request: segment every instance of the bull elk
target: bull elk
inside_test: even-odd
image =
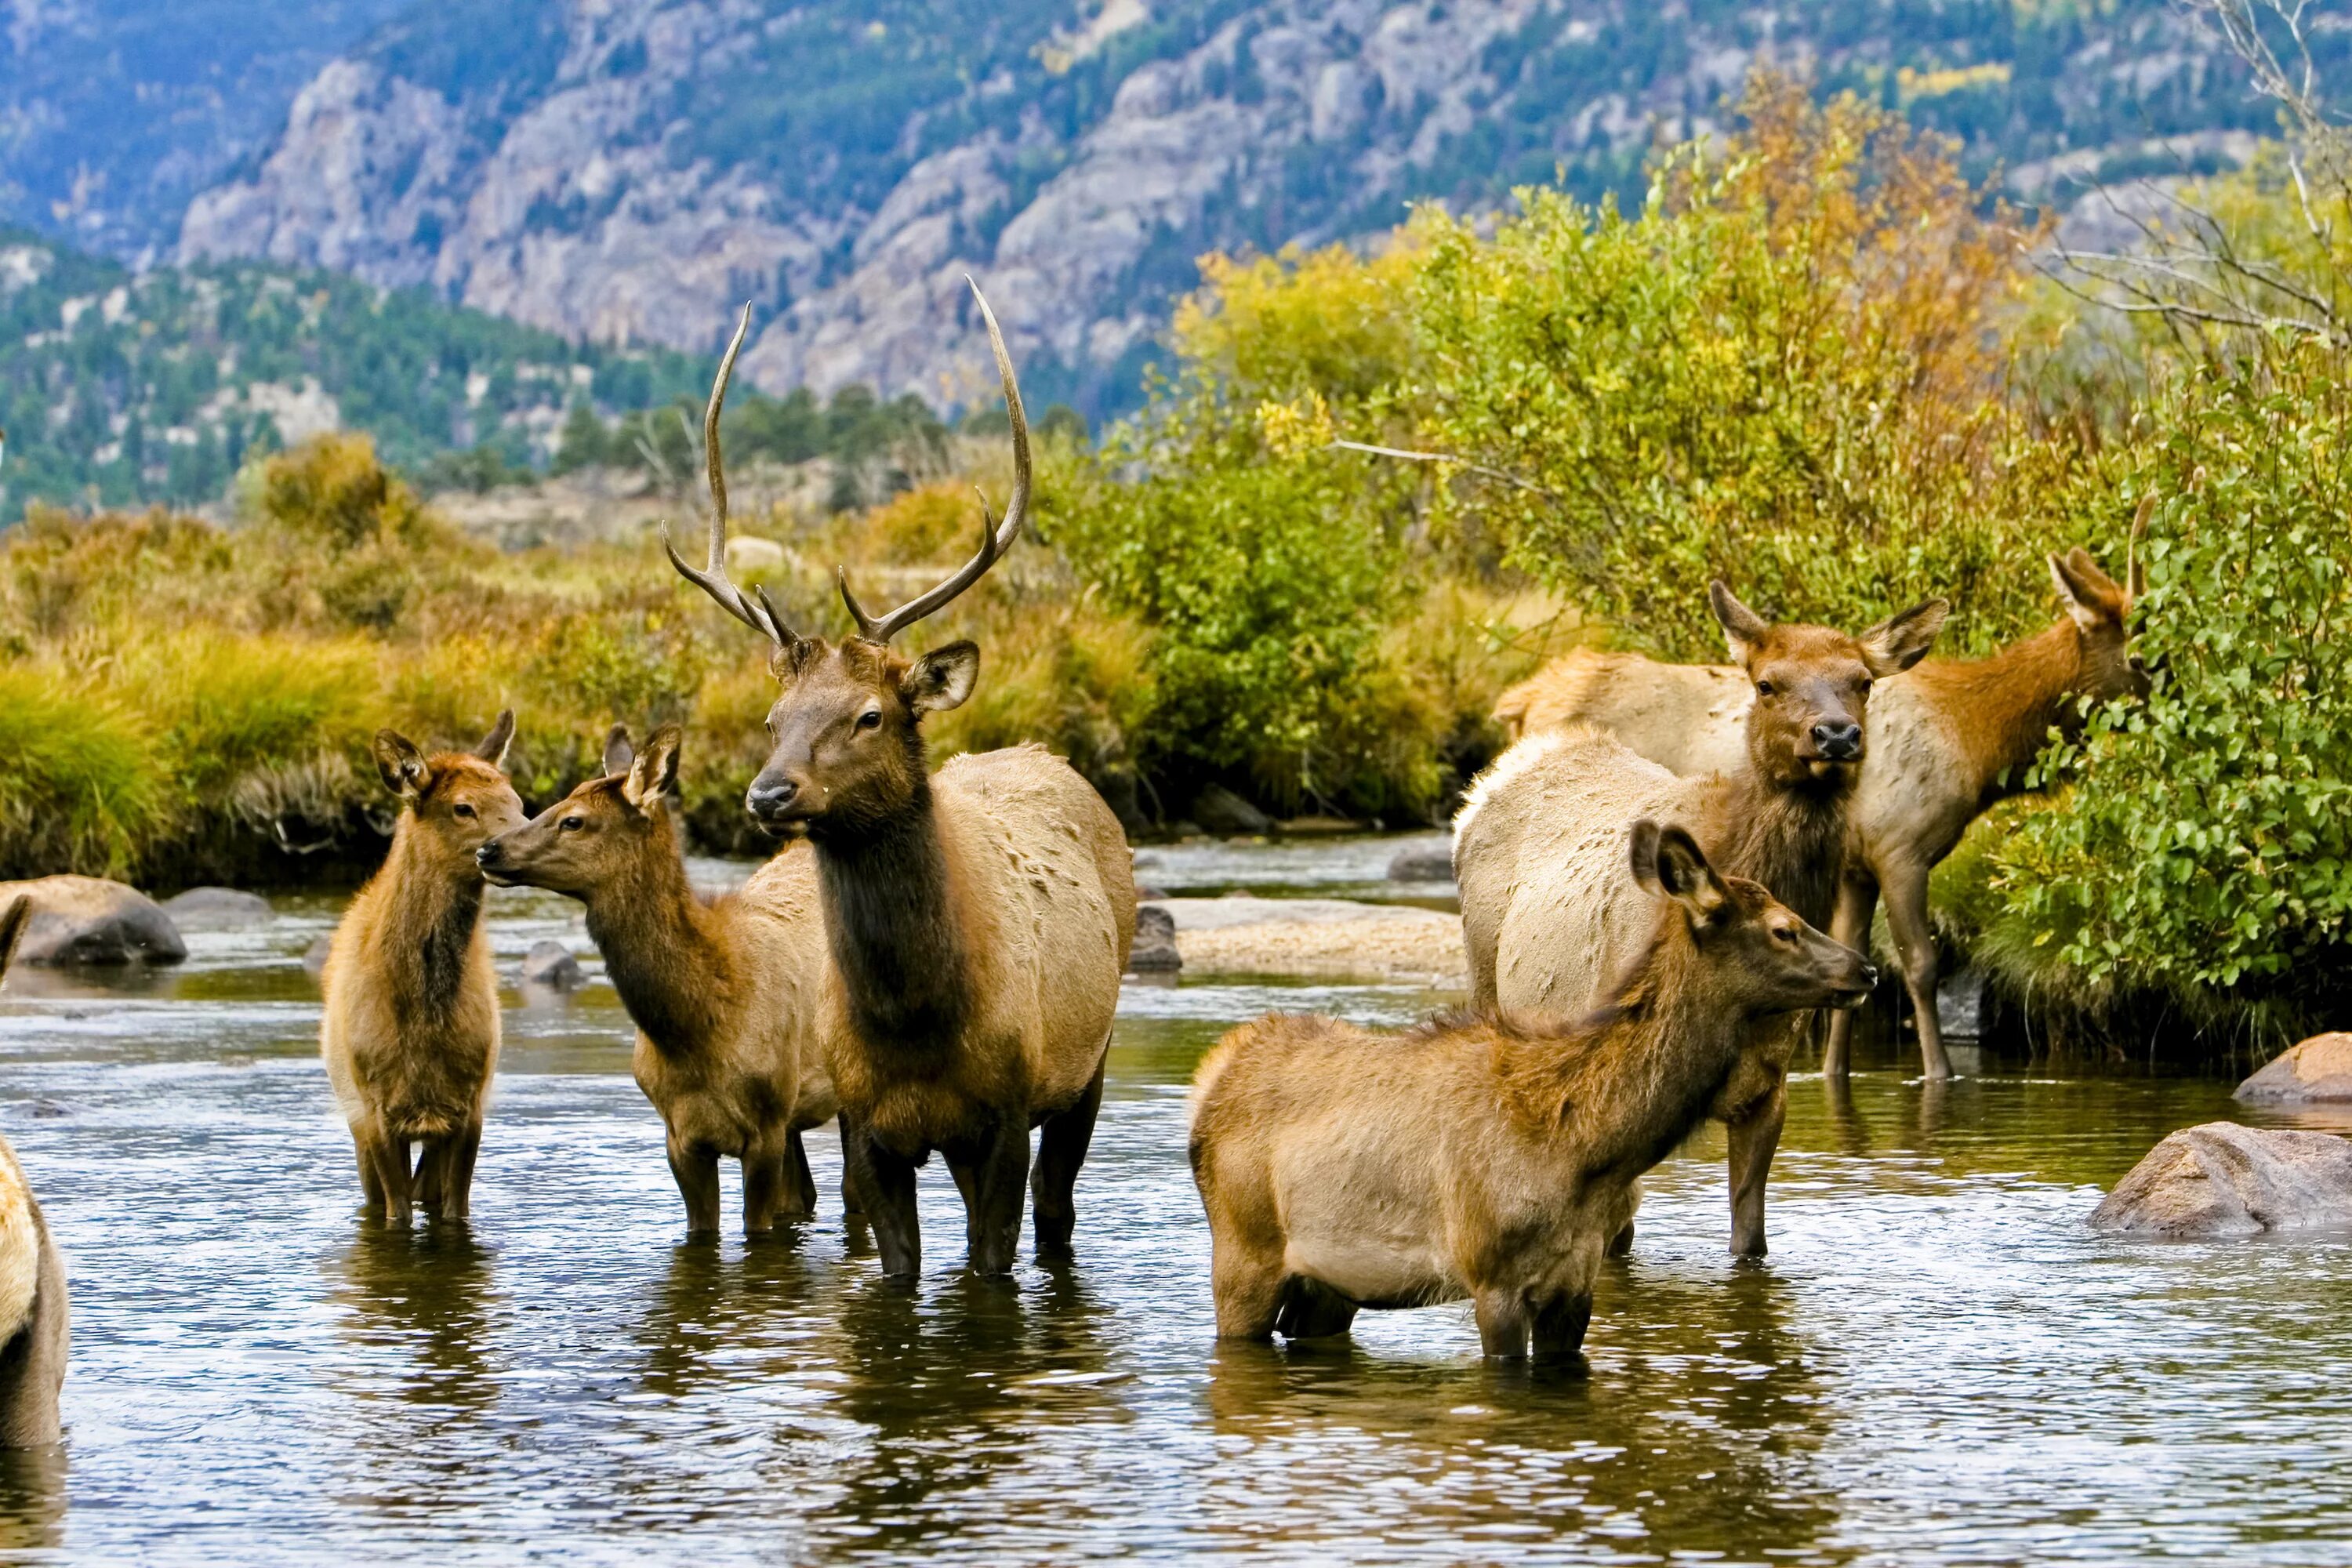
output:
[[[1746,719],[1745,754],[1729,773],[1682,780],[1590,725],[1532,735],[1511,747],[1475,782],[1457,819],[1454,857],[1475,1004],[1514,1011],[1574,1015],[1600,1003],[1650,935],[1649,903],[1627,871],[1620,847],[1627,824],[1643,817],[1683,822],[1718,868],[1759,882],[1810,924],[1826,927],[1837,897],[1873,685],[1924,658],[1948,611],[1945,600],[1930,599],[1856,636],[1824,626],[1766,622],[1717,582],[1710,585],[1711,605],[1756,696]],[[1727,1123],[1734,1251],[1754,1257],[1765,1253],[1764,1194],[1785,1110],[1785,1075],[1801,1031],[1790,1017],[1752,1021],[1742,1062],[1715,1093],[1710,1113]]]
[[[1359,1309],[1414,1307],[1470,1297],[1486,1356],[1564,1355],[1579,1351],[1590,1319],[1593,1280],[1605,1248],[1632,1219],[1634,1181],[1684,1139],[1738,1068],[1756,1020],[1861,999],[1875,978],[1863,957],[1812,929],[1753,880],[1717,874],[1690,834],[1644,819],[1633,826],[1627,873],[1652,912],[1646,942],[1597,1009],[1575,1023],[1495,1013],[1448,1016],[1399,1038],[1323,1016],[1274,1016],[1232,1031],[1197,1072],[1189,1155],[1213,1235],[1213,1287],[1222,1338],[1310,1337],[1344,1332]]]
[[[2021,789],[2052,730],[2074,731],[2089,704],[2146,693],[2147,678],[2127,649],[2127,617],[2146,586],[2136,547],[2120,586],[2080,547],[2046,561],[2065,614],[2055,624],[1979,661],[1929,659],[1885,685],[1874,699],[1868,721],[1870,762],[1862,773],[1853,811],[1857,832],[1830,930],[1843,942],[1864,947],[1881,891],[1906,991],[1915,1007],[1926,1075],[1937,1080],[1952,1076],[1937,1002],[1938,960],[1928,921],[1928,878],[1979,814]],[[1630,654],[1578,649],[1502,695],[1495,714],[1516,737],[1585,723],[1605,730],[1640,755],[1686,777],[1736,768],[1753,689],[1738,668],[1666,665]],[[1848,1073],[1852,1016],[1841,1013],[1832,1020],[1822,1067],[1833,1078]],[[2137,543],[2150,508],[2144,503],[2132,534]]]
[[[0,1138],[0,1448],[41,1447],[60,1437],[59,1396],[66,1371],[69,1339],[67,1281],[62,1260],[38,1204],[8,1142]],[[19,896],[0,911],[0,978],[4,975],[33,912],[30,899]]]
[[[406,1227],[417,1202],[449,1220],[466,1218],[487,1101],[500,1045],[499,1004],[490,948],[481,920],[485,881],[474,856],[484,841],[523,822],[522,805],[501,769],[515,728],[509,710],[475,750],[427,755],[390,729],[378,732],[373,749],[385,784],[402,802],[390,855],[338,922],[322,973],[321,1052],[334,1092],[352,1132],[367,1209],[394,1227]],[[422,1145],[412,1170],[412,1145]]]
[[[816,1194],[802,1136],[835,1115],[835,1096],[820,1054],[814,1020],[825,962],[812,855],[796,846],[758,868],[740,890],[706,901],[690,889],[674,808],[681,734],[673,725],[656,731],[639,753],[617,726],[605,742],[603,776],[584,783],[533,819],[483,844],[476,858],[492,882],[539,887],[583,901],[588,930],[638,1031],[632,1064],[636,1082],[665,1120],[668,1161],[687,1208],[690,1234],[719,1229],[720,1156],[741,1163],[745,1232],[767,1233],[776,1219],[814,1214]]]
[[[670,550],[674,567],[772,645],[771,668],[782,689],[767,719],[772,752],[747,793],[747,810],[767,830],[805,836],[812,845],[829,959],[819,1028],[842,1110],[848,1182],[863,1199],[887,1274],[919,1272],[915,1173],[935,1149],[945,1156],[967,1206],[970,1267],[984,1276],[1009,1271],[1017,1247],[1025,1178],[1034,1194],[1035,1248],[1041,1260],[1071,1256],[1075,1183],[1098,1110],[1109,1031],[1136,917],[1130,859],[1117,817],[1068,763],[1033,745],[956,758],[930,775],[920,720],[964,702],[978,679],[979,647],[962,639],[909,659],[889,647],[893,637],[956,599],[1003,555],[1021,531],[1032,481],[1028,432],[1013,367],[996,321],[974,285],[1010,414],[1014,477],[1002,524],[982,505],[981,546],[966,565],[907,604],[881,616],[866,614],[840,572],[839,591],[858,631],[836,643],[793,632],[762,590],[748,598],[726,574],[726,501],[718,422],[749,308],[719,367],[704,425],[712,503],[707,570],[695,571]],[[1028,1138],[1040,1130],[1033,1180]]]

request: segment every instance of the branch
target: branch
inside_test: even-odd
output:
[[[1328,449],[1339,449],[1411,461],[1454,466],[1465,470],[1551,500],[1559,500],[1556,492],[1517,475],[1446,454],[1410,450],[1335,438],[1328,444]]]

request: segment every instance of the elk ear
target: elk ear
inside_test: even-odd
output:
[[[900,681],[901,695],[914,713],[950,710],[965,702],[975,686],[981,653],[975,642],[960,640],[926,654],[909,667]]]
[[[625,724],[615,723],[611,729],[604,746],[602,763],[604,777],[619,777],[629,773],[635,755]]]
[[[2097,568],[2086,552],[2078,547],[2064,558],[2053,553],[2046,558],[2053,580],[2067,613],[2082,632],[2089,633],[2121,624],[2126,607],[2121,590]]]
[[[1726,904],[1728,897],[1699,847],[1687,831],[1677,826],[1663,826],[1644,818],[1633,826],[1631,847],[1632,868],[1637,882],[1654,896],[1672,899],[1682,905],[1694,924],[1706,924]]]
[[[1857,639],[1873,675],[1884,678],[1909,669],[1928,652],[1949,615],[1949,601],[1940,597],[1928,599],[1863,632]]]
[[[386,787],[404,800],[415,800],[429,786],[434,777],[429,764],[415,744],[398,733],[387,729],[379,731],[373,742],[373,752]]]
[[[1738,600],[1721,579],[1710,581],[1708,592],[1713,611],[1726,632],[1731,660],[1745,665],[1750,656],[1760,647],[1769,632],[1769,623]]]
[[[29,896],[20,895],[0,912],[0,976],[4,976],[20,940],[30,921],[32,904]]]
[[[656,803],[674,791],[677,775],[681,731],[677,725],[665,725],[655,731],[629,767],[623,789],[624,797],[641,811],[650,811]]]
[[[515,718],[512,709],[501,710],[490,731],[474,750],[474,754],[492,766],[501,768],[515,731]]]

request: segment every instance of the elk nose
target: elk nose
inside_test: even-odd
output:
[[[800,786],[797,781],[788,778],[772,780],[763,777],[755,781],[746,796],[747,809],[756,817],[767,819],[781,816],[790,808],[799,795]]]
[[[1820,721],[1812,727],[1812,737],[1819,753],[1826,760],[1851,760],[1861,756],[1863,749],[1863,730],[1859,721]]]
[[[1865,989],[1875,989],[1878,980],[1878,972],[1874,964],[1866,962],[1862,964],[1861,983]]]
[[[475,856],[478,867],[487,869],[499,864],[503,858],[503,848],[500,842],[494,838],[484,843],[476,849]]]

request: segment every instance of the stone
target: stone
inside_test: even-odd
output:
[[[528,952],[520,969],[520,984],[563,991],[576,990],[587,982],[584,971],[568,948],[559,942],[549,940],[537,942]]]
[[[1454,879],[1451,841],[1444,844],[1413,846],[1401,851],[1390,860],[1386,873],[1389,880],[1402,882],[1451,882]]]
[[[266,923],[276,918],[267,899],[250,892],[227,888],[208,886],[190,889],[163,902],[160,907],[183,930],[241,930]]]
[[[1171,973],[1181,969],[1182,962],[1177,947],[1175,921],[1170,911],[1159,904],[1144,904],[1138,907],[1135,938],[1127,967],[1136,973]]]
[[[0,908],[20,894],[31,897],[34,910],[16,958],[18,963],[34,965],[172,963],[186,958],[187,946],[171,917],[152,900],[126,884],[102,879],[64,875],[0,885]]]
[[[1223,785],[1212,784],[1201,792],[1192,804],[1192,817],[1206,833],[1221,836],[1261,837],[1273,831],[1276,824],[1267,814]]]
[[[2179,1238],[2241,1237],[2266,1232],[2352,1227],[2352,1142],[2331,1134],[2214,1122],[2174,1132],[2158,1143],[2095,1210],[2089,1222],[2099,1229]]]
[[[306,951],[302,959],[302,967],[314,977],[323,973],[331,946],[332,933],[328,931],[318,936]]]
[[[2280,1105],[2352,1103],[2352,1032],[2334,1031],[2309,1037],[2265,1065],[2239,1086],[2233,1098],[2247,1103]]]
[[[1985,973],[1971,967],[1963,969],[1941,980],[1937,987],[1937,1014],[1941,1030],[1948,1040],[1980,1040],[1988,1034],[1991,998]]]

